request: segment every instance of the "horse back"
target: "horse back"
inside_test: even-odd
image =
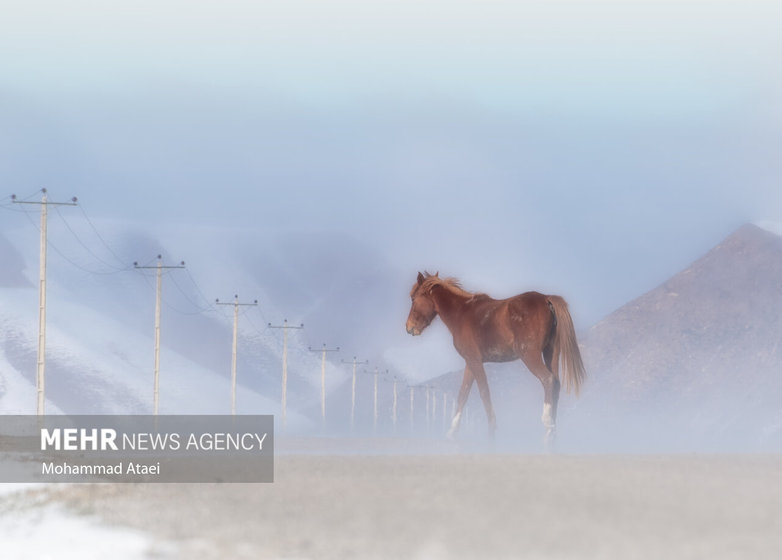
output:
[[[471,302],[466,326],[470,337],[476,344],[475,351],[479,351],[484,362],[503,362],[518,359],[523,348],[533,348],[540,352],[547,341],[552,319],[551,313],[546,296],[537,292],[527,292],[507,299],[496,300],[484,295],[477,297]]]

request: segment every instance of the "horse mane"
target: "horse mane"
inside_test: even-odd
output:
[[[424,280],[421,284],[414,287],[411,297],[416,290],[421,290],[426,294],[431,294],[433,288],[439,286],[444,288],[456,295],[470,298],[486,294],[474,293],[468,291],[463,288],[459,280],[453,277],[444,278],[424,272]]]

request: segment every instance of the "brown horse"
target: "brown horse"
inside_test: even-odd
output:
[[[455,348],[466,362],[463,380],[459,393],[457,407],[448,436],[452,437],[458,429],[462,411],[475,379],[488,417],[489,433],[492,439],[497,425],[483,363],[489,362],[506,362],[521,359],[532,373],[541,381],[544,391],[543,421],[547,446],[553,441],[560,388],[559,365],[561,359],[565,386],[577,395],[585,378],[585,371],[576,339],[572,320],[565,301],[562,297],[529,292],[502,300],[495,300],[485,294],[466,292],[454,278],[441,279],[438,274],[419,273],[410,293],[412,304],[406,325],[407,333],[419,336],[438,314],[452,334]]]

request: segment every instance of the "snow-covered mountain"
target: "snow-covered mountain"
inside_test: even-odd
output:
[[[280,414],[283,331],[266,327],[269,322],[279,326],[286,318],[293,327],[327,305],[308,292],[305,280],[292,286],[297,269],[284,270],[280,255],[270,257],[268,247],[256,245],[246,232],[193,227],[157,231],[135,224],[102,223],[76,217],[64,221],[64,213],[50,215],[47,286],[47,339],[46,384],[47,412],[86,413],[149,413],[152,406],[155,292],[155,269],[136,269],[132,263],[155,267],[159,253],[165,265],[175,265],[186,258],[186,269],[167,269],[163,277],[161,325],[160,413],[230,413],[230,374],[233,307],[214,305],[214,297],[230,303],[236,293],[242,301],[258,300],[258,307],[242,307],[239,320],[237,412]],[[0,318],[0,413],[33,413],[35,409],[35,385],[38,320],[39,233],[30,222],[6,219],[0,232]],[[320,396],[320,354],[309,351],[308,331],[288,330],[288,417],[290,427],[307,425],[309,421],[296,410],[309,408]],[[326,365],[329,389],[343,380],[345,369],[330,362]]]
[[[149,413],[152,407],[155,270],[134,268],[132,262],[154,267],[159,253],[167,266],[186,260],[186,268],[164,272],[161,336],[160,413],[229,413],[233,307],[214,305],[216,297],[229,304],[236,293],[243,302],[258,300],[258,307],[242,307],[239,319],[237,412],[280,414],[283,332],[266,326],[305,323],[305,329],[288,330],[288,415],[290,428],[320,428],[321,343],[342,349],[327,355],[328,430],[341,431],[349,427],[352,389],[349,361],[355,356],[371,363],[360,368],[357,390],[356,418],[359,433],[373,433],[373,370],[380,368],[378,433],[392,433],[393,376],[398,379],[398,428],[415,434],[425,418],[425,389],[415,389],[415,425],[410,429],[409,385],[434,385],[438,398],[438,423],[429,433],[444,431],[453,397],[458,388],[462,365],[445,328],[434,324],[426,339],[409,342],[403,328],[409,302],[406,294],[412,279],[386,262],[385,257],[347,234],[301,233],[288,234],[201,226],[158,226],[91,220],[85,214],[64,220],[65,211],[51,213],[48,279],[46,391],[47,411],[73,413]],[[743,227],[681,273],[616,311],[579,336],[589,377],[582,399],[564,395],[560,405],[560,441],[573,449],[616,448],[778,448],[782,431],[779,335],[781,237],[751,225]],[[38,217],[3,212],[0,219],[0,413],[34,413],[38,312]],[[487,366],[502,437],[530,442],[533,450],[539,440],[542,391],[537,380],[518,363]],[[476,394],[469,405],[478,434],[485,420]]]
[[[600,439],[630,442],[638,449],[659,446],[679,449],[782,449],[782,314],[782,237],[753,225],[742,226],[697,261],[654,289],[623,306],[590,329],[582,338],[584,359],[591,377],[578,407],[580,437],[601,433]]]

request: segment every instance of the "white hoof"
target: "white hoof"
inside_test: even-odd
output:
[[[446,438],[450,441],[455,441],[455,435],[458,430],[460,424],[461,412],[458,412],[452,420],[451,426],[446,435]]]
[[[551,426],[546,426],[546,430],[544,438],[544,448],[546,453],[550,453],[553,452],[555,442],[556,438],[556,425],[549,425]]]

